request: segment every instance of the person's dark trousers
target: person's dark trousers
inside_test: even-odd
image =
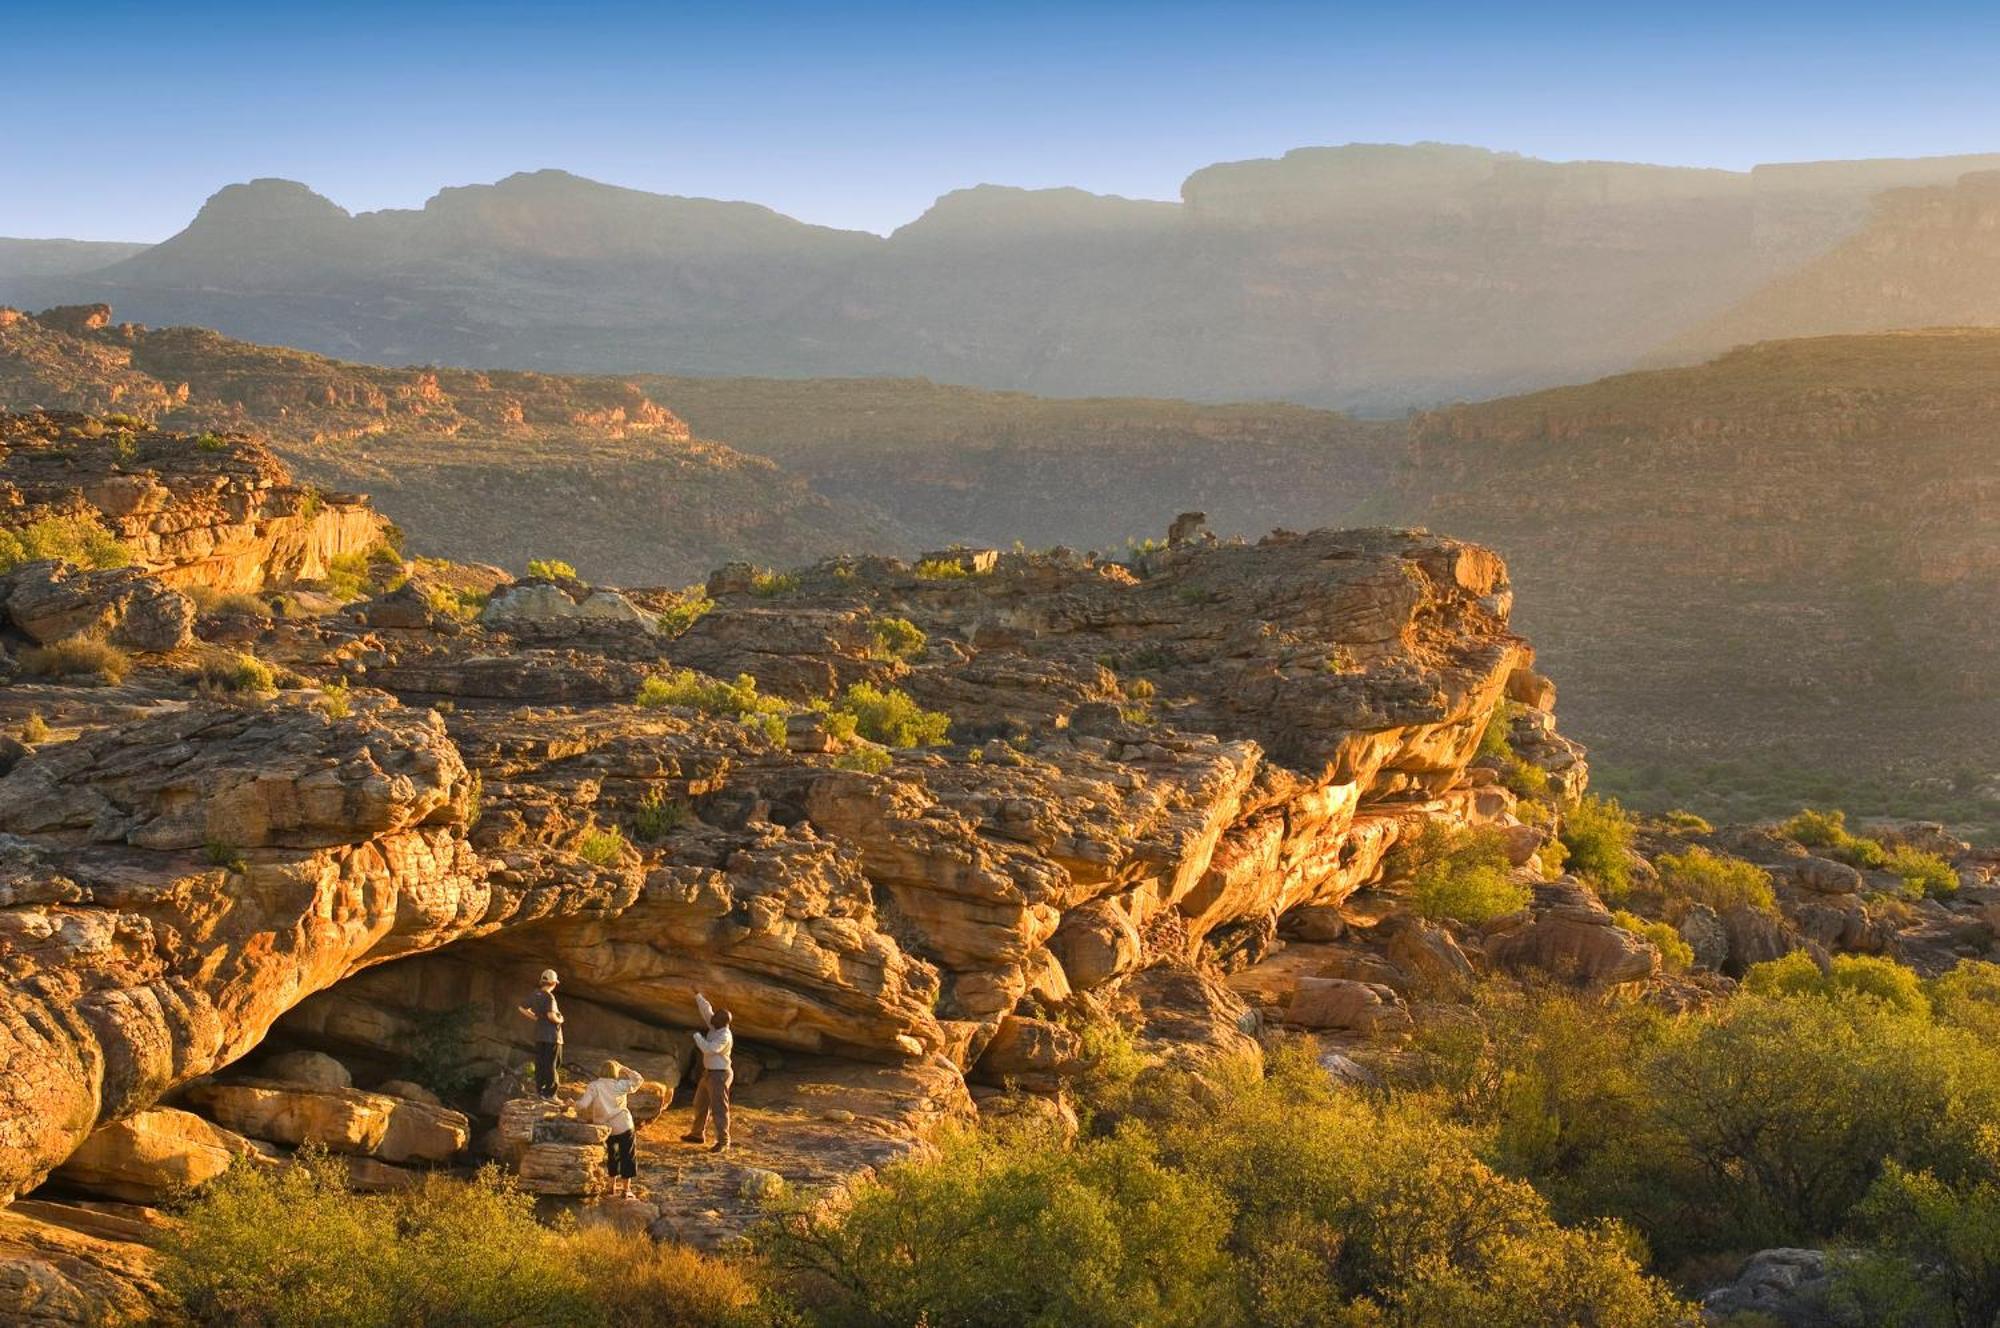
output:
[[[537,1043],[535,1051],[536,1092],[545,1097],[554,1096],[558,1085],[558,1064],[563,1044],[557,1042]]]
[[[636,1178],[635,1131],[629,1130],[621,1133],[610,1135],[606,1140],[606,1166],[612,1180]]]

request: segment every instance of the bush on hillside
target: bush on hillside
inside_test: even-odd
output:
[[[1416,841],[1398,847],[1389,872],[1410,879],[1413,904],[1419,915],[1432,920],[1453,920],[1476,926],[1527,906],[1533,888],[1512,878],[1504,837],[1497,831],[1486,829],[1454,833],[1435,821],[1426,821]]]
[[[575,567],[566,561],[558,559],[530,559],[526,565],[526,573],[527,577],[555,581],[575,581],[579,578]]]
[[[1587,878],[1607,902],[1621,902],[1629,893],[1631,881],[1630,851],[1635,827],[1633,821],[1616,800],[1587,795],[1568,804],[1564,809],[1559,836],[1568,852],[1569,869]]]
[[[94,516],[49,516],[17,529],[0,530],[0,573],[30,562],[53,559],[65,561],[82,569],[108,569],[129,566],[132,561],[131,550]]]
[[[1626,911],[1618,910],[1613,913],[1614,923],[1653,945],[1660,952],[1663,971],[1672,974],[1683,973],[1691,967],[1694,957],[1692,948],[1672,925],[1663,921],[1650,920]]]
[[[77,636],[42,646],[25,648],[20,655],[22,671],[31,676],[70,681],[83,681],[112,685],[122,682],[131,669],[132,661],[126,652],[97,637]]]
[[[1750,993],[1771,996],[1812,996],[1823,998],[1863,996],[1879,1000],[1903,1012],[1928,1018],[1932,1009],[1920,978],[1910,968],[1880,956],[1834,955],[1825,971],[1804,951],[1794,951],[1781,958],[1752,966],[1744,975],[1743,988]]]
[[[904,748],[942,744],[948,737],[950,717],[942,712],[925,710],[901,689],[883,689],[862,681],[849,687],[843,697],[845,709],[855,717],[855,728],[861,736],[890,747]]]
[[[644,1237],[561,1233],[535,1221],[533,1200],[489,1170],[471,1183],[434,1174],[400,1195],[358,1196],[346,1191],[346,1166],[308,1147],[295,1165],[276,1170],[235,1168],[197,1192],[162,1238],[160,1284],[192,1325],[238,1328],[399,1328],[411,1324],[452,1325],[456,1328],[508,1328],[529,1323],[605,1328],[658,1324],[711,1328],[757,1324],[753,1291],[738,1269],[686,1251],[662,1251]]]
[[[635,704],[643,708],[681,707],[716,716],[733,717],[760,728],[772,741],[782,743],[785,733],[785,719],[791,708],[784,701],[759,693],[755,676],[741,673],[732,684],[682,668],[665,675],[653,675],[643,681],[635,697]]]
[[[1904,845],[1888,851],[1883,867],[1903,880],[1904,893],[1910,898],[1948,898],[1957,893],[1960,883],[1956,869],[1940,855]]]
[[[1811,809],[1803,809],[1778,827],[1780,833],[1803,845],[1822,850],[1827,856],[1860,868],[1878,868],[1884,865],[1888,853],[1877,840],[1852,834],[1846,827],[1845,812],[1838,810],[1822,812]]]
[[[870,627],[873,642],[870,653],[879,658],[906,661],[913,661],[923,654],[927,641],[927,633],[904,617],[880,617],[872,620]]]
[[[1681,854],[1662,854],[1654,860],[1663,891],[1670,904],[1683,903],[1703,904],[1721,913],[1740,905],[1768,912],[1775,908],[1775,890],[1769,873],[1747,861],[1718,855],[1698,845]]]

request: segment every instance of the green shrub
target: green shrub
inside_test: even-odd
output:
[[[844,695],[845,708],[856,717],[856,729],[864,737],[887,746],[903,748],[941,744],[947,740],[951,719],[943,712],[925,710],[901,689],[885,689],[863,682],[851,685]]]
[[[795,574],[778,572],[767,569],[758,569],[752,574],[750,592],[760,597],[774,597],[792,592],[798,588],[799,579]]]
[[[1955,869],[1943,856],[1904,845],[1894,848],[1887,853],[1883,867],[1903,880],[1905,893],[1912,898],[1947,898],[1957,893],[1961,883]]]
[[[131,670],[132,660],[126,652],[97,637],[77,636],[42,646],[25,648],[20,655],[21,668],[30,676],[70,680],[85,680],[110,685],[120,683]]]
[[[845,1208],[806,1208],[789,1214],[764,1239],[773,1266],[791,1279],[813,1322],[835,1328],[930,1324],[969,1328],[1012,1328],[1024,1324],[1069,1328],[1186,1328],[1235,1322],[1229,1260],[1221,1245],[1230,1220],[1226,1202],[1196,1173],[1163,1166],[1147,1136],[1137,1131],[1066,1147],[1053,1134],[1021,1130],[1000,1139],[966,1132],[947,1139],[934,1159],[891,1166],[855,1186]]]
[[[198,450],[211,453],[220,452],[226,450],[229,444],[227,438],[208,430],[196,436],[193,440],[194,445]]]
[[[1895,961],[1875,956],[1833,955],[1829,970],[1823,971],[1804,951],[1794,951],[1780,958],[1751,966],[1744,976],[1743,989],[1756,995],[1813,996],[1823,998],[1862,996],[1877,999],[1905,1013],[1928,1017],[1932,1010],[1917,973]]]
[[[870,653],[878,658],[912,661],[923,655],[927,640],[926,634],[905,617],[874,618],[870,625],[873,642]]]
[[[210,865],[241,873],[247,868],[247,861],[241,851],[233,845],[219,840],[209,840],[204,845],[204,857]]]
[[[666,675],[651,676],[642,681],[634,703],[643,708],[680,707],[711,715],[732,717],[763,725],[768,735],[773,731],[768,721],[775,721],[775,740],[783,741],[784,719],[790,708],[782,700],[759,694],[755,677],[745,673],[730,684],[683,668]]]
[[[1977,1034],[1990,1045],[2000,1046],[2000,964],[1977,960],[1961,960],[1955,967],[1924,983],[1924,990],[1938,1022]]]
[[[838,769],[874,774],[881,774],[892,768],[894,763],[891,754],[882,747],[870,745],[858,745],[834,757],[833,765]]]
[[[1559,835],[1567,850],[1569,869],[1589,879],[1604,899],[1610,902],[1622,901],[1629,893],[1631,882],[1630,852],[1634,830],[1633,821],[1616,800],[1587,795],[1565,806]]]
[[[594,827],[584,832],[577,842],[576,855],[592,865],[608,866],[621,860],[626,848],[626,841],[621,830],[613,827]]]
[[[1682,809],[1672,809],[1662,814],[1658,819],[1661,826],[1671,832],[1679,834],[1705,835],[1713,832],[1714,827],[1709,821],[1693,812]]]
[[[351,699],[348,681],[342,677],[322,686],[317,708],[330,719],[346,719],[351,713]]]
[[[1398,845],[1390,871],[1411,881],[1413,904],[1420,916],[1434,920],[1449,919],[1477,926],[1527,906],[1533,888],[1512,878],[1505,840],[1499,831],[1487,829],[1454,833],[1435,821],[1426,821],[1416,841]]]
[[[1803,845],[1821,849],[1828,856],[1857,867],[1870,869],[1882,867],[1888,857],[1883,846],[1875,840],[1855,835],[1847,830],[1844,811],[1822,812],[1810,809],[1804,809],[1778,827],[1779,832]]]
[[[489,592],[432,584],[424,588],[425,601],[434,613],[461,622],[469,622],[477,618],[489,599]]]
[[[378,544],[369,550],[336,555],[329,560],[323,583],[328,594],[344,604],[370,596],[378,590],[393,590],[400,587],[408,578],[399,571],[385,577],[378,577],[373,570],[377,567],[401,566],[401,558],[387,544]]]
[[[960,560],[942,558],[923,559],[915,566],[915,575],[921,580],[953,580],[970,578],[973,574]]]
[[[1497,758],[1513,758],[1515,754],[1511,741],[1511,725],[1518,708],[1515,703],[1503,699],[1492,711],[1483,730],[1474,757]]]
[[[662,790],[655,789],[649,791],[640,801],[634,815],[636,833],[642,841],[657,842],[690,820],[691,812],[686,803],[668,799]]]
[[[677,636],[683,633],[701,617],[714,607],[714,601],[708,596],[704,587],[697,585],[688,587],[679,592],[658,612],[658,624],[661,631],[669,636]]]
[[[1891,1160],[1857,1210],[1857,1229],[1872,1239],[1871,1245],[1841,1271],[1839,1292],[1863,1316],[1858,1321],[1889,1328],[1987,1328],[2000,1320],[2000,1157],[1995,1156],[2000,1137],[1988,1134],[1975,1173],[1950,1184],[1928,1170],[1913,1171]]]
[[[50,736],[50,727],[39,711],[31,711],[22,722],[19,731],[19,739],[28,745],[38,745],[48,741]]]
[[[243,651],[228,659],[211,659],[203,663],[199,672],[199,684],[206,689],[230,693],[264,694],[275,690],[276,680],[272,668],[252,654]]]
[[[1663,971],[1670,973],[1683,973],[1693,965],[1694,955],[1691,947],[1673,926],[1665,922],[1646,919],[1620,909],[1612,914],[1615,924],[1654,945],[1660,951]]]
[[[557,559],[530,559],[526,566],[526,575],[531,578],[537,578],[555,581],[576,581],[578,577],[576,569],[568,562]]]
[[[400,1041],[403,1058],[402,1076],[431,1089],[447,1102],[459,1102],[475,1095],[485,1079],[475,1053],[475,1033],[480,1023],[481,1007],[476,1001],[413,1014]]]
[[[28,563],[43,560],[62,560],[82,569],[108,569],[125,567],[132,563],[131,550],[93,515],[44,517],[20,529],[0,530],[0,573]]]
[[[646,1238],[553,1230],[535,1221],[533,1200],[489,1169],[471,1183],[433,1174],[405,1193],[362,1197],[346,1192],[344,1166],[309,1148],[298,1165],[273,1170],[236,1168],[202,1189],[163,1237],[160,1282],[192,1324],[244,1328],[395,1328],[420,1323],[469,1328],[518,1328],[519,1324],[611,1328],[657,1323],[707,1328],[757,1323],[754,1291],[735,1268],[704,1256],[655,1250]]]
[[[1655,861],[1663,891],[1669,900],[1703,904],[1721,913],[1742,904],[1768,913],[1775,908],[1775,892],[1771,878],[1765,870],[1743,860],[1717,855],[1700,846],[1691,846],[1685,853],[1660,855]]]

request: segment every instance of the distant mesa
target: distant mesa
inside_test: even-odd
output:
[[[1942,205],[1898,198],[1901,190],[1953,192],[1967,173],[2000,169],[2000,155],[1766,165],[1746,172],[1601,161],[1553,162],[1474,146],[1428,143],[1300,148],[1273,159],[1218,163],[1191,174],[1177,203],[985,184],[953,192],[888,238],[806,224],[756,204],[650,194],[546,169],[442,190],[421,208],[351,214],[296,182],[259,180],[221,190],[179,236],[87,271],[43,252],[10,274],[0,248],[0,300],[37,306],[110,301],[147,323],[201,323],[235,335],[375,362],[498,365],[566,372],[912,377],[1061,396],[1131,395],[1209,400],[1284,399],[1372,414],[1521,391],[1725,349],[1739,339],[2000,319],[2000,287],[1975,273],[1954,287],[1941,273],[1978,253],[1976,236],[1910,216]],[[1893,231],[1914,247],[1886,268],[1870,237]]]

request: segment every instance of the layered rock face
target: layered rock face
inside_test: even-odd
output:
[[[304,690],[256,700],[195,694],[173,672],[141,670],[113,708],[69,701],[77,737],[33,750],[0,783],[7,1062],[32,1068],[0,1085],[0,1186],[30,1189],[94,1131],[177,1095],[232,1130],[285,1144],[328,1132],[358,1155],[394,1166],[455,1144],[384,1145],[409,1111],[345,1085],[280,1088],[258,1078],[206,1082],[268,1037],[393,1063],[421,1021],[460,1010],[489,1071],[520,1055],[519,995],[544,964],[563,971],[579,1046],[644,1056],[664,1080],[678,1079],[697,990],[730,1007],[747,1048],[950,1067],[1004,1078],[1022,1062],[1060,1074],[1062,1039],[1017,1022],[1021,1012],[1109,991],[1149,963],[1187,961],[1237,928],[1267,933],[1293,908],[1336,903],[1371,878],[1402,827],[1424,818],[1504,820],[1510,798],[1463,776],[1489,715],[1532,656],[1506,626],[1511,594],[1501,562],[1482,549],[1416,531],[1278,535],[1256,546],[1190,542],[1127,565],[1025,554],[820,564],[771,595],[719,575],[714,608],[677,638],[644,615],[571,620],[550,640],[517,612],[484,625],[383,627],[375,610],[265,623],[254,648],[304,682],[350,686],[337,707]],[[884,755],[811,711],[857,684],[896,690],[950,717],[951,742]],[[641,679],[680,667],[723,681],[747,674],[790,724],[632,704]],[[205,464],[226,488],[253,458],[145,438],[149,475]],[[220,566],[210,545],[191,548],[180,575]],[[39,492],[53,441],[24,453]]]
[[[0,414],[0,529],[20,530],[47,518],[84,518],[101,523],[125,545],[136,564],[170,586],[203,586],[220,592],[251,591],[325,574],[335,557],[364,553],[383,539],[389,526],[360,496],[322,493],[297,483],[266,448],[245,438],[206,435],[200,443],[146,428],[57,413]],[[105,601],[102,592],[89,596],[92,604]]]

